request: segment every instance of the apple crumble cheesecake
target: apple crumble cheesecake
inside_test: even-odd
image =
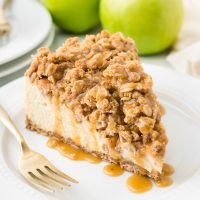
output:
[[[163,110],[152,90],[152,79],[149,75],[145,73],[141,65],[134,42],[130,38],[126,38],[120,33],[110,34],[105,31],[95,35],[88,35],[81,41],[76,37],[68,38],[64,44],[54,52],[47,48],[40,48],[34,57],[31,65],[25,74],[25,93],[26,127],[39,133],[62,140],[64,142],[82,149],[110,162],[116,163],[126,170],[151,177],[158,180],[161,175],[164,161],[165,148],[167,143],[167,138],[165,134],[165,130],[161,122],[161,117],[163,114]]]

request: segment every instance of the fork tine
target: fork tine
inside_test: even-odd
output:
[[[54,166],[48,167],[50,166],[45,166],[46,169],[55,174],[65,179],[74,183],[78,183],[78,181],[71,177],[65,174],[59,170],[55,167]]]
[[[53,179],[52,180],[57,182],[63,185],[70,187],[71,185],[67,182],[60,178],[56,175],[52,173],[51,173],[45,168],[43,172],[41,169],[38,169],[38,172],[42,175],[49,178],[49,179]]]
[[[25,176],[25,177],[30,183],[39,188],[45,190],[49,192],[55,192],[55,190],[54,190],[50,187],[42,182],[32,173],[28,173],[29,175],[30,176]]]
[[[55,187],[59,189],[63,189],[63,187],[53,181],[52,181],[48,178],[40,174],[41,173],[37,171],[36,173],[33,173],[36,178],[37,176],[37,179],[46,184],[50,186]]]

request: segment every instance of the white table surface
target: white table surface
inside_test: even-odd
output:
[[[170,68],[170,64],[166,61],[166,58],[167,52],[159,54],[156,55],[148,56],[141,57],[141,61],[145,63],[149,63],[151,64]],[[53,50],[60,46],[65,40],[67,37],[72,36],[57,29],[56,28],[56,32],[54,40],[50,48]],[[0,87],[1,87],[9,82],[22,76],[24,76],[23,75],[25,71],[28,67],[27,65],[26,67],[12,74],[2,78],[0,78]]]

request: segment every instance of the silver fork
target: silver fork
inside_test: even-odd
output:
[[[59,189],[63,189],[62,185],[66,186],[70,186],[70,184],[66,181],[69,181],[75,183],[79,183],[75,179],[65,174],[59,170],[52,164],[42,155],[34,151],[33,151],[29,148],[22,135],[16,127],[9,116],[6,112],[2,107],[0,104],[0,120],[17,139],[21,146],[22,152],[21,159],[20,157],[19,164],[19,169],[22,175],[32,184],[37,187],[44,189],[48,191],[53,192],[55,191],[55,188]]]
[[[1,7],[0,8],[0,37],[7,36],[11,29],[11,25],[9,21],[6,16],[6,11],[7,11],[9,6],[11,2],[11,0],[3,0],[3,3]]]

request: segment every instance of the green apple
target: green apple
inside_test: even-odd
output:
[[[151,54],[158,53],[166,49],[172,45],[175,41],[180,30],[183,18],[183,5],[182,0],[101,0],[100,9],[100,17],[103,27],[112,33],[119,31],[123,33],[127,36],[131,37],[135,40],[138,50],[140,54]]]
[[[61,28],[68,31],[76,33],[81,33],[89,30],[96,26],[99,22],[99,0],[41,0],[44,5],[45,5],[52,15],[53,18],[56,24]]]

